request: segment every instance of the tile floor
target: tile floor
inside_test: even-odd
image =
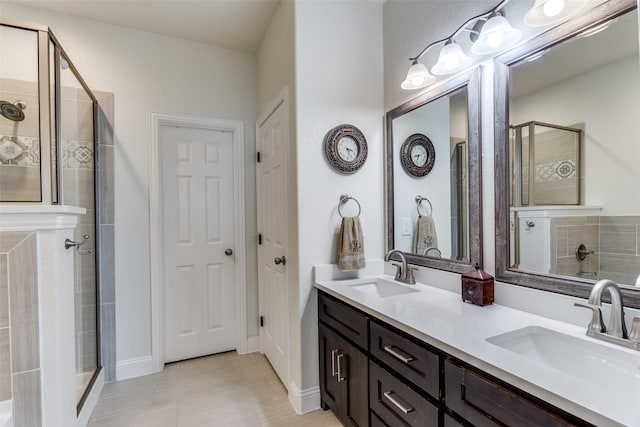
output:
[[[264,356],[259,353],[239,355],[233,351],[216,355],[169,364],[165,367],[164,372],[105,385],[88,427],[134,427],[241,426],[300,426],[309,427],[342,426],[331,412],[319,410],[303,415],[297,415],[288,400],[286,391]]]

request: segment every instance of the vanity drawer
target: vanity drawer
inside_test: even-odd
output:
[[[370,336],[371,354],[436,399],[439,399],[440,379],[440,355],[415,342],[400,332],[373,321],[370,324]]]
[[[329,295],[319,292],[318,299],[318,304],[319,320],[330,326],[364,350],[368,350],[368,317]]]
[[[540,405],[535,401],[533,397],[529,398],[524,392],[510,389],[487,377],[467,368],[461,363],[448,359],[445,363],[445,396],[446,406],[477,427],[488,426],[501,426],[544,427],[560,426],[589,425],[557,409]]]
[[[371,409],[378,417],[384,426],[438,426],[439,409],[427,399],[377,364],[370,360],[369,367],[370,394],[369,399]]]

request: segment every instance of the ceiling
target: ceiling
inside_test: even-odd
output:
[[[12,3],[80,17],[148,32],[156,33],[249,53],[256,52],[273,15],[280,1],[275,0],[97,0],[0,0]]]

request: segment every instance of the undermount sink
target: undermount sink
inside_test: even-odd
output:
[[[382,298],[417,292],[421,292],[418,289],[409,287],[413,285],[404,285],[394,281],[383,278],[375,278],[373,279],[356,283],[350,285],[351,288],[359,292],[369,295],[375,295]]]
[[[486,341],[527,358],[536,363],[542,363],[575,377],[601,385],[603,390],[640,390],[640,354],[621,348],[620,349],[537,326],[530,326],[487,338]]]

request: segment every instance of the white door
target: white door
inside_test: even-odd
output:
[[[285,109],[281,103],[274,112],[258,127],[257,149],[260,154],[260,161],[257,165],[257,188],[258,232],[262,237],[262,242],[258,247],[259,313],[261,317],[260,338],[261,349],[288,390],[289,368],[289,310],[287,260],[288,255],[287,234],[287,220],[288,194],[286,166],[287,152]]]
[[[233,244],[234,240],[233,165],[233,133],[228,131],[162,125],[160,134],[164,240],[163,247],[165,302],[165,362],[181,360],[235,349],[235,305]]]

